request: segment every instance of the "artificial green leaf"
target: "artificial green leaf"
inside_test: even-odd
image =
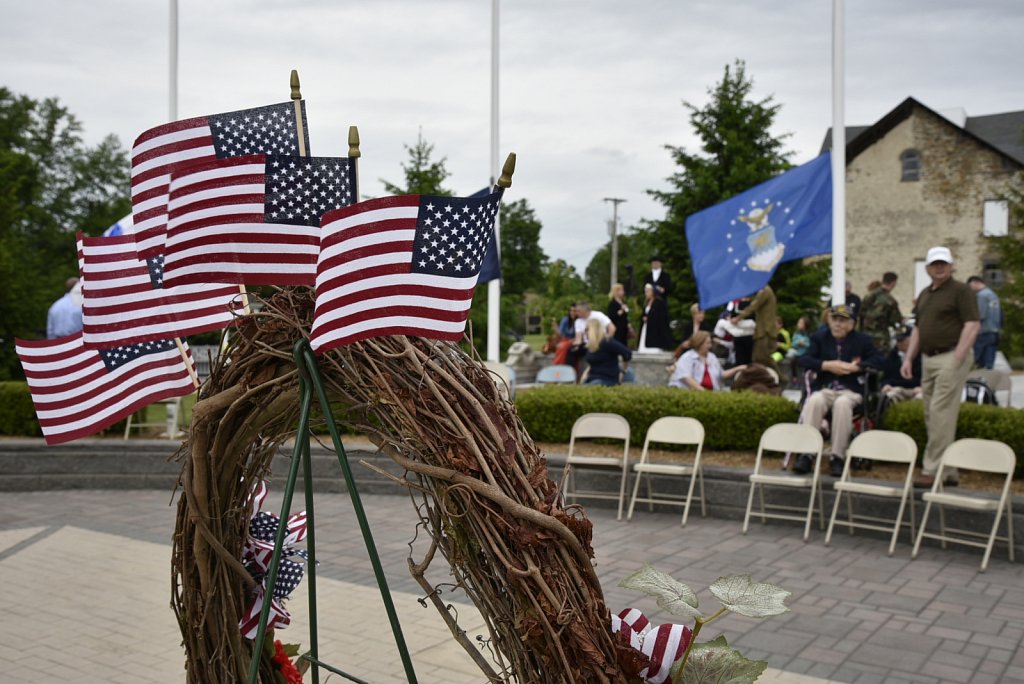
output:
[[[679,673],[682,659],[675,664],[670,672],[671,681],[683,684],[752,684],[764,672],[768,665],[767,661],[755,661],[747,659],[737,651],[729,647],[723,635],[712,641],[694,644],[688,657],[680,680]]]
[[[710,588],[710,592],[729,610],[751,618],[762,618],[783,613],[789,610],[783,603],[792,593],[775,585],[764,583],[753,583],[747,574],[719,578]]]
[[[674,615],[695,618],[703,617],[698,608],[698,599],[695,593],[687,586],[675,580],[670,576],[655,569],[646,563],[645,566],[620,582],[619,586],[624,588],[637,590],[655,599],[659,607]]]

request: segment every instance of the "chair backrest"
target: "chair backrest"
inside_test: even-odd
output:
[[[878,461],[901,463],[912,463],[916,462],[918,451],[917,443],[908,435],[904,433],[886,430],[875,429],[864,432],[856,436],[850,444],[847,453],[848,457],[863,458]]]
[[[577,419],[573,426],[571,436],[571,443],[577,438],[602,438],[621,439],[628,442],[630,435],[630,427],[628,422],[622,415],[610,413],[588,413]]]
[[[762,434],[759,445],[759,454],[766,450],[782,452],[805,453],[819,454],[823,448],[823,437],[817,428],[806,425],[793,423],[780,423],[771,426]]]
[[[537,374],[535,383],[575,383],[577,376],[575,369],[571,366],[567,365],[553,365],[542,368]]]
[[[705,430],[703,425],[696,419],[688,417],[672,416],[667,416],[655,420],[648,429],[645,440],[645,447],[651,442],[690,445],[702,445],[705,437]]]
[[[973,438],[965,438],[953,442],[943,453],[941,457],[941,464],[945,467],[953,467],[986,472],[1006,474],[1012,474],[1016,464],[1016,459],[1013,449],[1006,444],[998,441]]]

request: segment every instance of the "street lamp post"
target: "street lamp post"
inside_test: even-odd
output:
[[[613,204],[613,216],[609,228],[609,233],[611,240],[611,265],[610,276],[611,274],[610,286],[617,282],[618,255],[617,238],[618,219],[617,215],[618,205],[627,200],[620,198],[613,198],[607,197],[602,200]]]

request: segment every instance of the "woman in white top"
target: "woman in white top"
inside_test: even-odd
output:
[[[717,357],[710,353],[712,339],[709,333],[701,330],[694,333],[690,340],[689,348],[671,368],[672,372],[668,386],[697,390],[722,390],[722,381],[742,371],[747,366],[737,366],[724,371]]]

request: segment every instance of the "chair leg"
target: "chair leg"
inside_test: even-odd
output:
[[[649,472],[645,474],[645,479],[647,494],[647,498],[648,508],[649,512],[653,512],[654,498],[653,493],[653,489],[652,476]]]
[[[938,507],[940,523],[940,533],[941,539],[940,541],[942,549],[947,549],[946,534],[944,514],[944,506],[939,503]]]
[[[742,531],[742,534],[746,534],[748,530],[750,517],[751,515],[754,496],[754,490],[757,486],[757,484],[752,482],[750,485],[750,492],[748,498],[748,503],[746,509]]]
[[[646,474],[641,472],[636,474],[636,478],[634,484],[627,514],[627,522],[631,520],[640,484],[640,481]]]
[[[992,552],[997,534],[1001,516],[1003,512],[1003,508],[1001,507],[996,510],[992,528],[987,544],[979,572],[984,572],[987,568],[988,561]],[[1013,542],[1012,537],[1008,537],[1009,543],[1012,547]]]
[[[681,526],[685,527],[688,517],[693,496],[693,493],[697,477],[697,472],[691,472],[686,500],[684,506],[684,510],[681,522]]]
[[[847,512],[848,522],[851,524],[847,526],[849,535],[853,536],[854,532],[854,528],[852,524],[853,517],[853,501],[854,497],[852,493],[847,496]]]
[[[906,490],[901,498],[890,544],[888,554],[890,557],[893,555],[895,547],[901,528],[902,518],[906,507],[907,497],[907,493]],[[913,535],[913,527],[912,529],[912,537]]]
[[[836,497],[825,537],[824,543],[827,547],[830,543],[834,528],[843,493],[841,490],[836,490]]]
[[[1008,495],[1006,503],[1006,510],[1008,533],[1008,553],[1010,562],[1014,562],[1014,550],[1013,517],[1011,499]]]
[[[625,497],[629,471],[627,462],[623,465],[618,504],[617,521],[621,521],[622,519]]]
[[[805,542],[809,539],[809,535],[814,511],[816,482],[812,480],[812,484],[806,520],[805,525],[805,529],[803,538]],[[822,516],[819,512],[819,520]]]
[[[761,520],[762,524],[766,524],[767,520],[765,514],[766,510],[764,498],[764,485],[759,483],[758,489],[760,508]]]
[[[927,520],[931,510],[932,503],[928,501],[919,524],[918,530],[911,557],[913,559],[917,557],[919,549],[926,527]]]
[[[706,500],[702,466],[699,470],[700,486],[700,490],[701,512],[702,517],[706,517]]]

